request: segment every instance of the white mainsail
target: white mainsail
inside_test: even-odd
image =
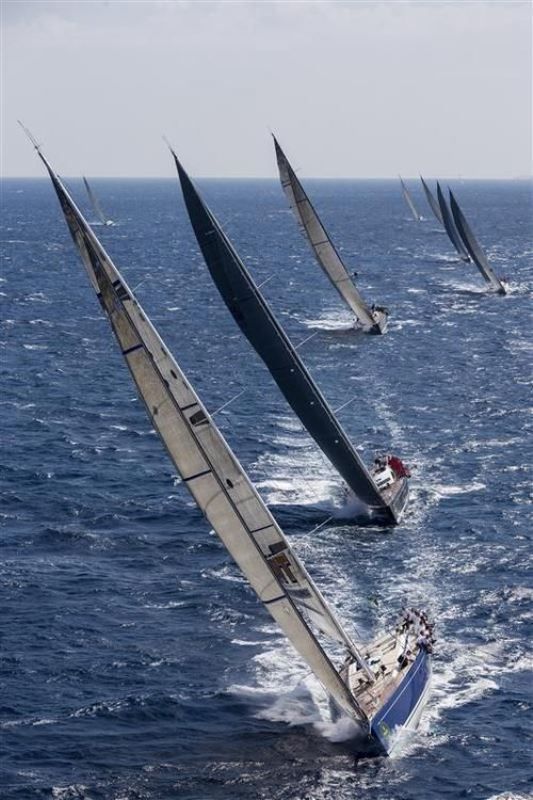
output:
[[[107,316],[146,409],[183,481],[264,605],[332,698],[351,718],[366,722],[367,717],[339,674],[319,637],[323,634],[345,648],[355,658],[371,681],[375,678],[351,637],[346,633],[299,560],[292,551],[285,536],[152,324],[44,156],[36,146],[52,180],[71,233],[101,304]]]
[[[318,262],[343,299],[361,323],[367,326],[374,326],[376,322],[371,310],[361,296],[323,225],[302,185],[296,175],[275,136],[273,136],[281,184],[288,200],[289,204],[310,244]]]
[[[420,178],[429,205],[434,215],[439,222],[444,226],[444,222],[441,210],[437,201],[433,194],[425,181],[421,175]]]
[[[401,176],[399,178],[401,183],[403,196],[411,212],[414,219],[419,222],[422,218],[418,212],[416,208],[408,190]]]
[[[106,225],[108,221],[105,216],[102,209],[96,196],[92,190],[86,178],[82,176],[82,179],[94,211],[96,215],[102,224]]]

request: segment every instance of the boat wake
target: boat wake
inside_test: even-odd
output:
[[[341,315],[337,314],[332,316],[327,315],[314,319],[304,319],[303,323],[308,329],[320,331],[357,332],[362,330],[354,322],[354,318],[347,315]]]

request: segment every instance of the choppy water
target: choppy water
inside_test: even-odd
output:
[[[96,191],[117,227],[96,230],[211,411],[246,387],[246,392],[218,416],[219,424],[323,590],[342,616],[368,638],[393,620],[404,599],[422,605],[437,619],[439,640],[433,692],[419,731],[394,758],[355,762],[329,721],[322,691],[277,632],[182,487],[149,424],[77,256],[47,180],[3,183],[2,362],[2,531],[1,797],[101,800],[260,798],[264,800],[423,800],[466,797],[483,800],[508,792],[527,797],[529,770],[527,738],[530,691],[527,647],[531,633],[530,512],[531,251],[531,184],[474,182],[457,184],[457,196],[498,271],[512,282],[507,298],[488,294],[475,268],[459,263],[417,191],[415,197],[427,217],[420,225],[410,219],[396,182],[309,182],[312,196],[349,263],[359,271],[363,295],[392,309],[389,335],[366,338],[349,329],[350,318],[314,263],[274,181],[200,182],[207,198],[258,280],[273,276],[263,289],[295,343],[319,331],[300,351],[334,408],[355,396],[340,418],[368,461],[379,448],[393,450],[415,466],[410,509],[401,527],[385,531],[333,523],[311,535],[312,527],[340,507],[342,485],[298,424],[230,317],[202,264],[174,181],[94,181]]]

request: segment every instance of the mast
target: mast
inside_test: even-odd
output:
[[[275,149],[281,184],[288,201],[289,205],[306,237],[319,264],[333,285],[352,312],[362,324],[372,327],[376,324],[372,311],[363,299],[302,185],[291,166],[275,136],[273,135]]]
[[[401,176],[399,176],[402,188],[403,197],[411,212],[414,219],[418,222],[420,222],[422,218],[418,212],[411,197],[410,193],[407,188]]]
[[[436,199],[426,183],[422,176],[419,176],[429,205],[434,215],[439,222],[444,225],[443,217],[438,203]]]
[[[438,181],[437,182],[437,194],[439,206],[443,217],[443,224],[450,240],[463,261],[470,261],[470,257],[460,237]]]
[[[490,264],[483,249],[478,242],[470,227],[451,190],[449,190],[450,202],[451,209],[457,229],[465,245],[472,260],[476,265],[486,281],[501,294],[506,294],[505,287],[495,273]]]
[[[347,715],[356,720],[367,722],[368,718],[340,676],[320,639],[324,636],[343,646],[354,657],[371,681],[375,680],[372,671],[293,551],[279,526],[229,447],[198,396],[117,269],[61,182],[36,144],[38,153],[49,173],[71,234],[153,425],[158,433],[183,481],[210,523],[246,577],[262,603],[325,688]]]
[[[82,177],[85,187],[94,211],[101,223],[105,225],[107,221],[96,196],[93,192],[86,178]]]
[[[392,523],[396,521],[392,511],[383,498],[372,477],[345,433],[330,407],[279,324],[257,286],[212,213],[203,201],[172,150],[188,212],[198,242],[212,277],[234,319],[268,368],[287,401],[312,437],[358,498],[369,507],[387,515]]]

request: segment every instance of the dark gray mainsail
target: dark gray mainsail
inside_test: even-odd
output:
[[[467,262],[470,261],[470,257],[466,248],[458,232],[449,208],[448,207],[439,183],[437,181],[437,195],[439,205],[443,219],[443,224],[450,240],[454,246],[461,259]]]
[[[418,212],[411,197],[410,193],[407,188],[401,176],[399,177],[401,184],[403,197],[411,212],[414,219],[419,223],[422,219],[421,215]]]
[[[387,314],[381,315],[368,306],[361,295],[308,196],[275,136],[273,136],[281,184],[290,206],[309,243],[320,266],[342,298],[359,321],[370,333],[384,333],[386,328]]]
[[[309,433],[357,497],[376,513],[376,517],[386,523],[397,522],[395,511],[385,500],[368,470],[345,433],[335,415],[315,383],[238,255],[211,212],[201,198],[173,151],[186,206],[196,237],[212,277],[234,319],[268,368],[286,399]]]
[[[449,190],[450,202],[450,206],[457,229],[470,255],[472,260],[476,265],[484,278],[499,294],[506,294],[506,290],[502,282],[497,276],[489,263],[485,253],[475,237],[451,190]]]
[[[339,707],[353,720],[368,724],[368,716],[332,662],[339,646],[358,663],[371,687],[376,681],[375,676],[353,640],[345,630],[292,549],[284,534],[216,426],[212,418],[126,283],[39,148],[35,146],[49,173],[69,229],[153,426],[158,433],[184,483],[269,613]]]
[[[425,181],[421,175],[420,177],[421,183],[422,183],[426,198],[431,209],[434,215],[439,222],[444,225],[443,217],[438,202]]]

